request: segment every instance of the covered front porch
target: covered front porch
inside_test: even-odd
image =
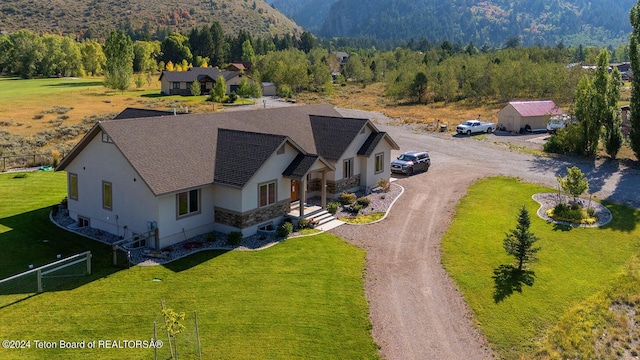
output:
[[[331,214],[326,211],[327,199],[327,173],[335,171],[335,168],[329,163],[317,155],[299,155],[282,175],[290,180],[290,209],[287,216],[293,220],[306,219],[312,222],[318,228],[324,230],[322,226],[331,222],[335,226],[337,221]],[[319,198],[320,201],[315,201],[314,204],[308,204],[308,198]]]

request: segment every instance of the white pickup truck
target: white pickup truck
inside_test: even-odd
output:
[[[478,120],[469,120],[461,124],[456,127],[456,132],[459,134],[465,134],[470,135],[473,133],[477,133],[482,132],[491,133],[495,128],[495,124],[487,122],[482,122]]]

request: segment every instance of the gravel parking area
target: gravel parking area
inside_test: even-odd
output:
[[[392,156],[411,150],[428,150],[432,164],[429,172],[399,179],[398,183],[406,189],[385,221],[365,226],[344,225],[331,231],[367,251],[366,274],[366,295],[370,304],[374,338],[380,347],[381,355],[388,359],[483,359],[494,358],[494,354],[482,334],[476,329],[474,317],[440,262],[440,242],[451,221],[456,205],[469,185],[481,178],[498,175],[513,176],[529,182],[555,187],[557,175],[566,176],[566,167],[578,166],[589,179],[590,190],[596,199],[605,199],[640,208],[640,192],[636,191],[640,179],[640,171],[612,161],[598,161],[569,157],[539,157],[508,147],[507,143],[539,150],[545,134],[518,135],[496,134],[473,136],[459,136],[448,133],[428,132],[419,125],[407,125],[378,113],[346,109],[338,109],[345,116],[370,118],[380,130],[388,132],[400,147]]]

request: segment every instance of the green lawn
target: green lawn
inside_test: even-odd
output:
[[[103,88],[103,78],[61,78],[25,79],[5,77],[0,77],[0,105],[11,104],[24,98],[39,97],[53,95],[59,96],[71,91],[83,88]]]
[[[165,344],[158,357],[165,360],[169,354],[165,334],[162,330],[161,299],[169,308],[186,313],[185,332],[178,337],[180,359],[196,359],[197,353],[193,311],[197,311],[203,359],[270,359],[309,358],[362,359],[378,357],[376,344],[372,340],[363,280],[364,252],[329,234],[292,239],[263,251],[251,252],[202,252],[164,266],[142,267],[120,270],[108,266],[109,248],[58,230],[47,223],[47,208],[64,197],[65,179],[64,173],[33,173],[21,179],[5,174],[0,175],[0,243],[4,250],[0,254],[0,262],[12,264],[9,272],[2,266],[3,276],[26,269],[26,263],[49,263],[51,255],[69,248],[68,254],[91,249],[98,259],[94,263],[95,275],[56,291],[39,294],[0,308],[0,333],[7,339],[31,340],[31,349],[19,350],[0,349],[1,359],[31,359],[54,358],[77,359],[153,359],[153,351],[149,349],[34,349],[34,340],[54,341],[147,340],[152,337],[154,320],[158,325],[158,336]],[[0,296],[0,304],[6,303],[6,296]],[[44,244],[40,241],[45,237],[51,241]],[[55,244],[56,249],[45,248]],[[12,301],[16,295],[8,295]]]
[[[630,260],[637,251],[640,244],[637,225],[640,212],[619,205],[605,204],[614,214],[613,222],[603,228],[577,228],[571,229],[546,222],[534,215],[540,205],[530,198],[534,193],[553,191],[540,186],[522,183],[510,178],[492,178],[480,181],[469,188],[468,193],[459,204],[452,224],[443,238],[443,264],[458,285],[465,299],[475,313],[478,326],[501,357],[515,359],[521,355],[538,351],[539,341],[561,318],[588,299],[609,291],[627,271]],[[513,261],[503,250],[502,243],[506,232],[516,227],[517,211],[524,203],[531,214],[531,229],[540,239],[539,261],[531,266],[536,276],[533,287],[524,286],[522,293],[515,292],[499,303],[494,302],[493,268]]]

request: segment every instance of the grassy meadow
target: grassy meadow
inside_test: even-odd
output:
[[[149,340],[153,335],[154,321],[158,327],[158,338],[164,341],[164,347],[158,351],[158,358],[168,359],[169,351],[166,333],[162,329],[163,320],[160,303],[163,299],[167,307],[185,314],[185,331],[178,336],[178,350],[180,359],[197,359],[197,340],[194,322],[196,310],[203,357],[209,359],[282,359],[297,358],[378,359],[376,345],[373,341],[364,290],[364,252],[327,233],[288,240],[263,251],[248,252],[232,251],[228,252],[212,251],[201,252],[163,266],[118,269],[109,266],[110,248],[71,234],[52,225],[47,218],[49,208],[65,196],[65,173],[35,172],[23,177],[14,173],[0,174],[0,244],[4,249],[0,254],[0,278],[25,270],[30,262],[38,265],[54,261],[57,252],[66,256],[88,250],[94,252],[93,274],[50,292],[35,295],[23,293],[0,295],[0,333],[7,339],[31,340],[31,348],[19,350],[0,349],[1,359],[33,359],[54,358],[77,359],[148,359],[154,356],[153,349],[36,349],[34,340],[51,341]]]
[[[609,311],[610,304],[636,299],[640,293],[640,266],[636,258],[640,244],[640,231],[637,227],[640,211],[609,203],[604,204],[613,212],[613,222],[601,228],[571,228],[548,223],[535,214],[540,205],[531,198],[534,193],[554,191],[537,185],[521,183],[511,178],[490,178],[472,185],[458,206],[451,226],[444,237],[442,263],[457,284],[467,302],[475,314],[478,326],[501,357],[508,359],[529,358],[611,358],[607,352],[614,347],[595,335],[619,316]],[[538,254],[539,261],[529,267],[536,273],[533,286],[523,286],[522,292],[515,292],[498,303],[494,301],[493,270],[500,265],[513,263],[514,259],[505,254],[502,243],[506,233],[516,226],[518,210],[524,203],[531,216],[531,231],[541,239],[535,245],[542,247]],[[631,354],[632,341],[628,340],[628,350],[621,344],[622,353]]]

